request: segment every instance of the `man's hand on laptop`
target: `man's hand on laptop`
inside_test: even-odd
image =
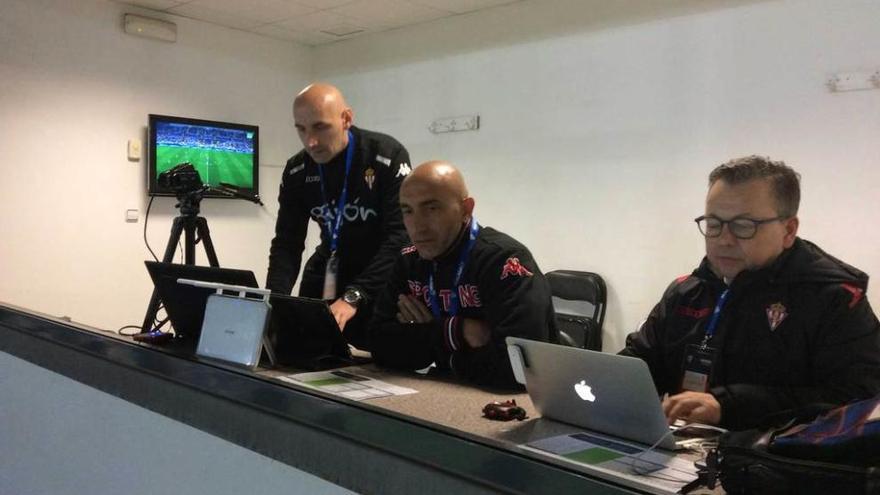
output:
[[[355,316],[357,309],[353,305],[346,302],[341,298],[333,302],[329,307],[329,308],[335,319],[338,325],[340,330],[343,330],[348,321]]]
[[[406,324],[427,323],[433,320],[433,315],[424,303],[412,295],[405,294],[401,294],[398,299],[398,309],[397,318],[400,323]]]
[[[691,391],[687,391],[676,395],[670,396],[664,399],[662,404],[663,410],[670,424],[679,418],[688,423],[700,423],[704,424],[715,425],[719,423],[721,418],[721,408],[720,404],[712,394]]]

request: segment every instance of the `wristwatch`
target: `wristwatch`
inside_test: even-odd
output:
[[[364,299],[363,293],[357,288],[353,287],[350,287],[344,292],[342,300],[356,308],[357,308]]]

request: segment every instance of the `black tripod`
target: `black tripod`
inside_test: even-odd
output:
[[[195,265],[195,252],[196,244],[201,242],[204,247],[209,263],[211,267],[220,267],[211,239],[207,221],[204,217],[199,216],[201,196],[208,188],[204,186],[200,189],[179,194],[177,206],[181,212],[173,221],[169,240],[162,261],[168,263],[173,262],[174,255],[182,233],[184,233],[184,257],[186,265]],[[148,308],[143,321],[141,329],[142,334],[151,331],[160,303],[156,288],[154,287]]]

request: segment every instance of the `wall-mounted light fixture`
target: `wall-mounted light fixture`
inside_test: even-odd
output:
[[[464,116],[441,118],[434,121],[428,126],[428,130],[435,134],[465,131],[475,131],[479,129],[480,125],[480,115],[467,115]]]
[[[826,81],[826,85],[831,92],[841,92],[880,89],[880,70],[874,71],[846,72],[837,73],[833,75]]]

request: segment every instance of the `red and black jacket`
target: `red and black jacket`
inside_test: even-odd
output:
[[[397,261],[391,280],[377,302],[370,326],[373,357],[379,365],[411,370],[424,369],[434,362],[439,370],[451,371],[454,375],[471,382],[495,386],[516,387],[504,340],[509,335],[548,342],[556,333],[549,286],[527,248],[509,236],[489,227],[482,227],[464,268],[458,288],[451,287],[465,235],[438,261],[435,283],[438,299],[443,306],[442,319],[423,324],[401,324],[396,320],[398,295],[413,294],[430,308],[428,281],[434,262],[420,258],[414,247],[405,248]],[[469,347],[462,336],[462,322],[464,318],[481,319],[491,326],[491,340],[488,345],[474,349]],[[458,290],[461,309],[456,317],[450,317],[447,311],[450,290]]]
[[[733,429],[756,427],[766,415],[815,403],[840,404],[877,395],[880,391],[880,325],[865,296],[868,280],[866,274],[827,254],[814,244],[798,238],[793,246],[766,268],[741,273],[733,281],[714,336],[708,344],[717,351],[709,377],[709,390],[722,406],[722,426]],[[671,284],[640,330],[628,336],[623,354],[642,358],[647,362],[659,393],[676,393],[680,391],[685,350],[688,345],[701,343],[712,312],[725,284],[712,272],[706,259],[690,276],[679,278]]]

